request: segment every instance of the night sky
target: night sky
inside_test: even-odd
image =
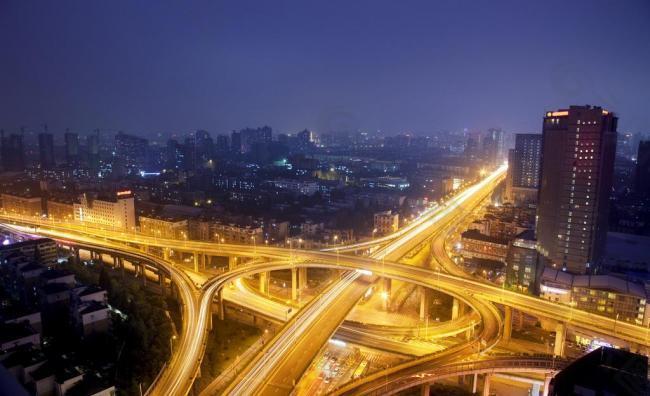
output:
[[[23,125],[34,131],[46,122],[55,133],[67,128],[85,134],[93,129],[122,130],[143,135],[205,129],[215,134],[249,126],[269,125],[284,133],[309,128],[321,133],[331,130],[431,133],[443,130],[482,130],[495,126],[511,132],[540,132],[543,111],[575,104],[598,104],[620,113],[619,131],[650,132],[650,0],[595,1],[356,1],[176,1],[0,1],[0,127],[11,133]]]

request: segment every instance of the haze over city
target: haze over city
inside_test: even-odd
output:
[[[365,1],[100,1],[0,1],[0,396],[210,396],[349,396],[356,395],[485,396],[650,395],[650,60],[650,3],[646,1]]]
[[[171,133],[198,128],[221,134],[247,126],[268,125],[286,134],[306,128],[322,133],[340,130],[382,131],[383,135],[404,132],[423,134],[441,131],[497,127],[520,132],[540,132],[539,114],[558,105],[597,103],[622,113],[621,130],[636,132],[646,131],[650,122],[647,107],[650,84],[650,52],[646,49],[650,38],[650,5],[645,0],[617,2],[603,1],[488,2],[458,1],[396,3],[387,1],[279,2],[195,2],[187,5],[170,2],[65,2],[61,3],[3,2],[0,6],[0,42],[3,58],[0,80],[0,126],[9,132],[23,126],[38,131],[45,122],[57,134],[68,128],[79,133],[96,129],[121,130],[153,138],[157,132]]]

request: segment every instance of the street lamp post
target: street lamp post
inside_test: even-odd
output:
[[[170,339],[170,355],[174,354],[173,353],[173,342],[176,338],[176,335],[173,335]]]

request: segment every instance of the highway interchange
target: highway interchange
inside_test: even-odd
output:
[[[378,238],[374,244],[366,243],[344,249],[349,251],[376,247],[370,257],[342,254],[343,248],[326,251],[312,251],[263,246],[258,247],[190,241],[166,240],[110,230],[99,231],[82,226],[7,215],[1,216],[5,225],[17,231],[28,232],[76,243],[82,247],[128,254],[153,263],[167,272],[178,289],[183,308],[183,330],[174,353],[149,394],[183,395],[188,393],[197,375],[211,322],[211,307],[214,296],[226,285],[244,276],[262,272],[306,266],[344,270],[345,275],[294,315],[226,392],[230,394],[288,394],[299,377],[365,291],[379,277],[387,277],[443,291],[457,297],[481,316],[481,327],[474,339],[443,351],[418,358],[376,374],[384,379],[379,381],[371,375],[342,387],[337,393],[364,393],[377,388],[378,383],[396,381],[453,361],[476,351],[489,349],[498,342],[502,328],[502,318],[493,303],[506,305],[536,316],[558,320],[576,327],[605,334],[613,334],[620,339],[648,347],[648,329],[614,320],[504,289],[494,285],[469,278],[451,263],[445,251],[444,240],[451,227],[483,200],[502,178],[505,168],[500,169],[438,206],[424,213],[395,236]],[[183,268],[150,253],[145,253],[134,246],[146,246],[219,256],[235,256],[257,258],[248,264],[241,265],[199,286],[187,276]],[[435,259],[444,272],[402,264],[396,262],[412,249],[431,239]],[[304,363],[298,365],[286,364],[299,360]]]

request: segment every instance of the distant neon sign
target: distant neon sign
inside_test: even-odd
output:
[[[120,196],[124,196],[129,195],[133,192],[130,190],[125,190],[123,191],[118,191],[117,194],[118,198]]]

